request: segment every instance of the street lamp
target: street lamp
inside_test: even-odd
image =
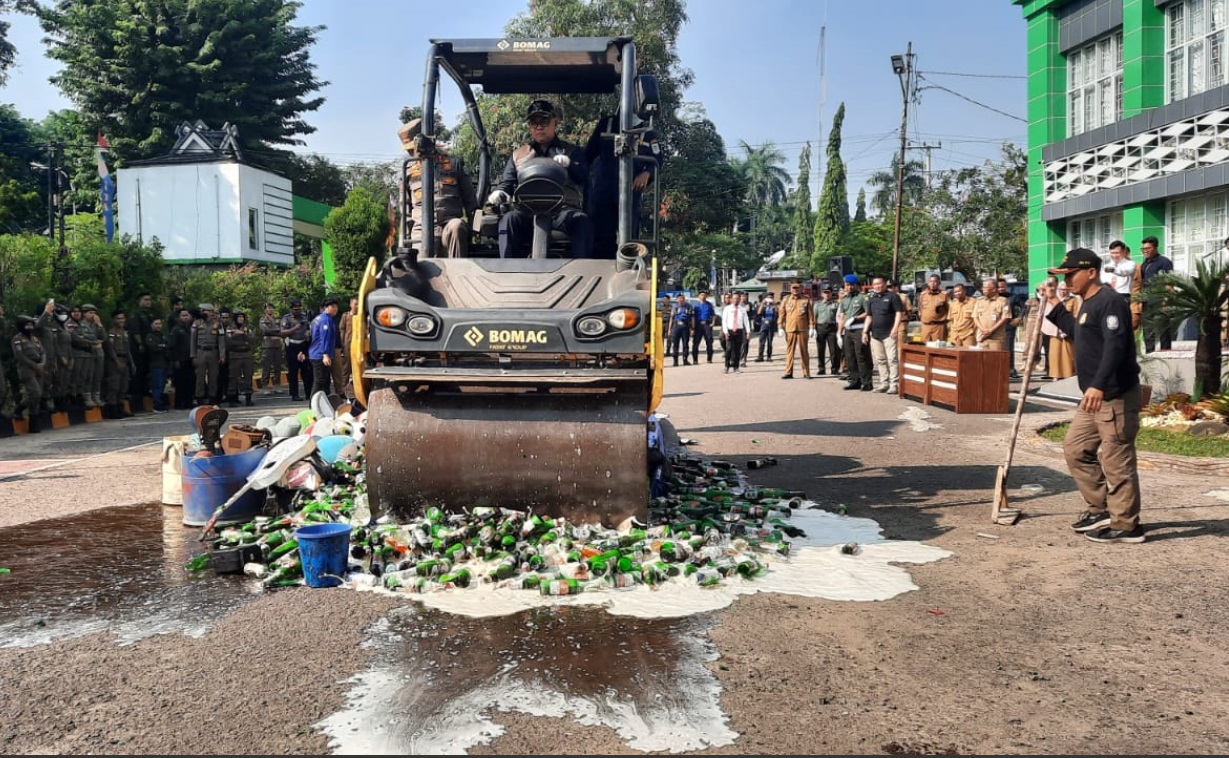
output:
[[[895,54],[891,56],[892,71],[899,77],[902,96],[902,118],[900,130],[900,141],[896,189],[896,203],[892,271],[892,279],[899,285],[899,267],[903,197],[903,188],[907,143],[908,106],[912,87],[913,65],[912,43],[909,42],[905,56]]]

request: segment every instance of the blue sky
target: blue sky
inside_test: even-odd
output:
[[[803,142],[819,140],[821,114],[820,29],[826,27],[825,84],[822,117],[825,138],[838,103],[847,104],[842,154],[848,166],[851,203],[869,175],[887,167],[898,148],[902,93],[889,59],[912,41],[920,76],[920,105],[911,108],[909,138],[915,144],[942,145],[930,152],[934,170],[979,164],[998,155],[1002,140],[1025,144],[1026,124],[927,85],[938,85],[1020,119],[1026,116],[1026,28],[1019,9],[1008,0],[877,0],[870,2],[810,0],[691,0],[679,47],[682,63],[694,71],[695,81],[684,98],[702,105],[734,154],[741,140],[753,145],[774,141],[786,157],[785,167],[793,176]],[[323,92],[328,102],[307,118],[319,131],[307,137],[305,149],[342,164],[397,157],[397,113],[401,105],[420,103],[426,41],[431,38],[500,36],[505,22],[528,6],[526,0],[478,0],[468,3],[429,3],[422,0],[306,0],[299,22],[327,27],[312,53],[320,77],[330,82]],[[20,56],[7,86],[0,88],[0,102],[13,103],[24,116],[39,119],[48,111],[70,106],[47,81],[56,66],[42,56],[41,32],[30,18],[16,17],[10,34]],[[449,92],[440,105],[451,124],[461,103],[459,97]],[[812,176],[812,198],[818,195],[817,177]],[[926,153],[914,150],[909,156],[922,160]]]

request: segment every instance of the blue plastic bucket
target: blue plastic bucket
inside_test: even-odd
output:
[[[302,526],[295,532],[305,582],[309,587],[320,588],[339,586],[342,582],[341,577],[345,574],[349,549],[350,526],[343,523],[325,523]]]
[[[243,487],[249,475],[259,467],[268,448],[258,447],[239,453],[217,456],[195,456],[183,458],[181,463],[182,479],[183,523],[189,526],[203,526],[209,521],[217,507],[221,506]],[[263,511],[266,495],[265,490],[253,490],[246,493],[218,517],[218,524],[240,523],[248,521]]]

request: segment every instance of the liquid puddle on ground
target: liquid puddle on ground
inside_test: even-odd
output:
[[[726,607],[743,594],[767,592],[850,601],[884,600],[917,588],[902,564],[931,562],[951,555],[950,551],[916,542],[884,540],[877,522],[814,509],[795,511],[789,522],[804,529],[807,536],[792,540],[795,550],[790,561],[772,562],[768,574],[749,580],[731,577],[715,589],[682,582],[579,594],[571,597],[544,597],[533,591],[495,589],[492,584],[424,595],[396,595],[411,601],[377,624],[370,637],[379,648],[374,665],[351,680],[345,709],[315,725],[329,736],[333,754],[459,754],[476,745],[487,744],[505,732],[499,715],[510,713],[568,719],[582,725],[608,726],[634,750],[680,752],[729,745],[737,739],[719,705],[720,684],[707,665],[719,656],[706,635],[714,622],[708,612]],[[841,548],[857,542],[852,555]]]
[[[123,645],[157,634],[180,633],[198,637],[241,602],[258,597],[260,586],[241,576],[190,575],[183,567],[187,560],[206,548],[196,540],[201,529],[182,525],[182,509],[156,504],[98,509],[68,518],[46,520],[0,529],[0,565],[12,571],[0,577],[0,647],[26,647],[103,631],[112,631]]]
[[[885,600],[917,588],[903,564],[924,563],[950,556],[948,551],[922,543],[884,540],[877,522],[813,509],[795,511],[789,522],[805,530],[788,561],[773,562],[768,574],[749,581],[733,577],[714,589],[675,581],[655,590],[644,586],[565,597],[543,597],[531,590],[496,591],[491,584],[421,596],[399,595],[406,602],[371,628],[367,644],[378,649],[374,665],[351,679],[346,708],[318,724],[336,754],[461,753],[502,735],[501,713],[560,718],[580,724],[607,726],[634,750],[678,752],[730,745],[737,739],[719,705],[719,683],[709,666],[718,656],[707,634],[713,623],[710,612],[733,604],[739,595],[762,592],[851,601]],[[112,632],[123,645],[157,634],[182,633],[198,637],[240,604],[260,598],[260,583],[241,575],[189,574],[183,564],[204,549],[197,527],[184,527],[181,509],[153,504],[100,509],[76,516],[0,529],[0,564],[13,572],[0,577],[0,647],[26,647],[98,632]],[[856,541],[856,553],[847,555],[840,546]]]
[[[731,744],[738,735],[726,726],[727,716],[720,710],[718,681],[706,665],[718,657],[706,634],[714,622],[707,618],[649,619],[611,616],[600,608],[559,606],[538,608],[509,616],[472,618],[407,604],[376,625],[372,640],[380,649],[375,665],[353,679],[347,708],[316,725],[330,735],[334,754],[459,754],[476,745],[488,743],[505,732],[498,719],[501,712],[568,719],[585,726],[608,726],[636,750],[677,752]]]

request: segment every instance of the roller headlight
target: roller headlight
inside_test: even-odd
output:
[[[425,336],[429,335],[435,330],[436,326],[434,319],[425,315],[415,315],[410,317],[407,323],[407,328],[410,333],[416,336]]]
[[[606,331],[606,320],[598,316],[586,316],[577,322],[577,330],[582,336],[589,337],[595,337],[599,336]]]

